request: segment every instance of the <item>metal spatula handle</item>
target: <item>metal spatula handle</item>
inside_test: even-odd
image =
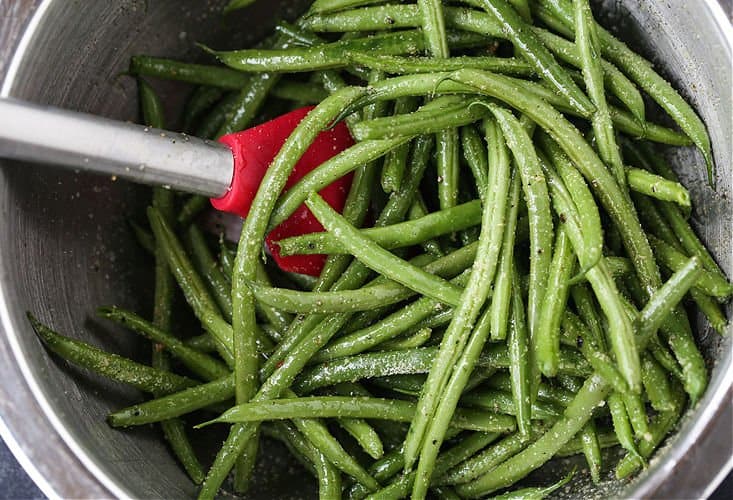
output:
[[[232,176],[233,160],[231,150],[222,144],[181,134],[35,104],[13,99],[0,99],[0,157],[19,159],[69,167],[80,170],[117,176],[144,184],[165,186],[210,197],[219,197],[228,190]]]

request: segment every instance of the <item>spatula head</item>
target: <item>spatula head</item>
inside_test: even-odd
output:
[[[244,218],[248,215],[250,208],[264,175],[286,140],[312,107],[303,107],[257,126],[243,131],[223,136],[220,140],[232,150],[234,164],[232,180],[229,190],[221,198],[211,199],[212,205],[218,210],[236,214]],[[266,238],[266,244],[277,264],[283,271],[319,276],[325,260],[325,255],[307,255],[281,256],[276,241],[288,237],[323,231],[323,227],[305,205],[301,205],[290,217],[270,232]],[[351,146],[354,142],[345,124],[341,122],[331,129],[322,131],[296,164],[283,189],[288,190],[305,175],[345,149]],[[319,193],[335,210],[342,212],[351,182],[352,175],[348,174],[322,189]]]

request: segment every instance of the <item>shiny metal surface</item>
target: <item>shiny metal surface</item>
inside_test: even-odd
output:
[[[220,143],[182,134],[109,119],[85,113],[78,113],[54,107],[38,105],[14,99],[0,99],[0,157],[66,167],[86,172],[110,175],[146,185],[163,186],[210,197],[219,197],[226,193],[232,177],[233,163],[231,151]]]
[[[145,188],[105,178],[54,171],[28,164],[3,162],[0,171],[0,395],[1,432],[47,495],[65,497],[190,498],[196,493],[153,430],[114,431],[103,420],[107,412],[136,400],[139,394],[73,369],[46,354],[24,319],[24,311],[30,309],[60,331],[142,360],[147,354],[132,337],[89,318],[97,305],[115,303],[145,312],[150,303],[149,264],[124,228],[127,217],[140,217],[150,195]],[[117,2],[11,1],[14,15],[0,18],[0,74],[6,74],[1,94],[128,121],[137,116],[134,82],[117,76],[126,66],[129,55],[136,53],[197,58],[192,40],[222,48],[243,46],[248,40],[225,37],[211,39],[229,26],[236,35],[258,37],[269,28],[264,20],[276,15],[272,2],[259,2],[236,18],[222,22],[214,8],[222,2],[125,0]],[[604,0],[604,24],[623,34],[628,43],[648,56],[697,108],[710,130],[718,172],[718,191],[714,193],[706,186],[702,158],[689,148],[669,154],[690,187],[697,207],[692,220],[727,274],[733,276],[731,185],[733,181],[731,145],[731,29],[725,14],[713,0],[694,1]],[[601,485],[593,486],[585,474],[576,475],[571,493],[575,498],[618,497],[697,498],[707,495],[731,458],[731,390],[733,374],[731,336],[717,337],[699,317],[696,328],[712,372],[709,390],[699,404],[688,411],[677,434],[661,449],[647,470],[629,484],[614,481],[610,470]],[[315,495],[309,478],[276,452],[262,462],[253,498],[297,498]],[[182,102],[175,86],[159,85],[158,89],[173,110]],[[529,479],[557,477],[564,463],[550,463]],[[221,438],[209,437],[213,448]],[[277,448],[267,444],[266,455]],[[11,34],[26,33],[21,40]],[[285,6],[280,13],[293,14]]]

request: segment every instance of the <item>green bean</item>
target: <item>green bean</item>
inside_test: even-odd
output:
[[[535,338],[540,316],[540,310],[547,281],[551,261],[552,237],[553,226],[550,208],[550,201],[545,178],[530,139],[517,120],[508,111],[495,107],[491,109],[496,117],[515,158],[522,182],[524,197],[529,209],[530,227],[530,279],[528,305],[528,322],[531,338]]]
[[[388,193],[397,191],[403,180],[407,167],[407,161],[410,150],[410,144],[404,144],[386,153],[381,176],[381,184],[384,191]],[[412,96],[395,100],[393,115],[397,115],[414,112],[418,106],[418,100]]]
[[[364,237],[368,237],[383,248],[390,249],[411,246],[442,235],[474,226],[480,223],[481,206],[480,201],[476,200],[447,209],[433,212],[420,218],[388,226],[363,229],[359,231]],[[332,234],[327,232],[321,232],[279,240],[278,244],[282,255],[307,254],[346,254],[346,250]]]
[[[675,407],[673,410],[659,413],[654,419],[650,427],[650,439],[643,441],[639,444],[639,455],[637,456],[630,454],[623,458],[618,464],[616,468],[616,477],[622,479],[628,476],[644,465],[644,458],[648,458],[665,437],[676,425],[681,415],[684,408],[685,398],[681,391],[677,390],[675,396]]]
[[[143,365],[118,355],[106,352],[87,343],[62,336],[39,322],[29,311],[27,317],[34,330],[47,348],[65,360],[116,381],[130,385],[142,391],[154,393],[170,393],[179,391],[197,384],[197,382],[187,377],[177,375],[170,372]]]
[[[588,332],[585,325],[580,319],[567,310],[563,315],[562,320],[562,330],[563,340],[567,337],[570,344],[579,346],[581,352],[585,358],[598,374],[602,376],[607,383],[617,391],[621,393],[626,393],[629,389],[624,377],[621,375],[605,352],[605,348],[596,341]]]
[[[244,88],[240,90],[237,98],[233,101],[231,106],[226,112],[223,122],[215,134],[216,138],[245,129],[253,120],[265,101],[267,96],[279,79],[279,75],[275,73],[268,73],[255,74]]]
[[[511,5],[521,17],[525,21],[530,24],[532,21],[531,13],[529,5],[529,0],[507,0]]]
[[[619,148],[615,138],[615,134],[607,104],[603,83],[604,70],[601,64],[600,49],[600,43],[596,29],[596,24],[588,0],[573,0],[574,12],[575,42],[582,61],[582,69],[587,92],[596,109],[591,121],[597,145],[601,159],[608,165],[621,187],[626,186],[626,176]]]
[[[445,58],[449,56],[449,47],[446,35],[445,22],[442,3],[438,0],[418,0],[417,4],[420,12],[422,30],[425,38],[425,46],[428,52],[434,57],[441,58]]]
[[[608,90],[624,104],[638,122],[643,122],[645,118],[645,105],[641,94],[634,84],[615,66],[606,60],[599,57],[604,81]],[[557,58],[580,69],[583,69],[583,60],[575,44],[557,35],[538,27],[534,27],[533,31],[537,36]]]
[[[459,168],[459,137],[457,128],[453,127],[439,130],[436,135],[436,161],[437,167],[438,197],[441,210],[451,208],[457,204],[458,196]],[[459,125],[466,125],[462,121]]]
[[[652,408],[658,412],[670,411],[674,409],[675,404],[673,395],[666,371],[662,367],[651,355],[645,354],[642,358],[642,379],[646,393],[649,399]]]
[[[185,237],[197,270],[204,280],[207,282],[215,300],[224,318],[227,322],[231,322],[232,307],[231,296],[231,287],[229,281],[224,275],[210,251],[206,242],[203,234],[197,226],[191,225],[186,232]]]
[[[219,314],[217,306],[199,275],[194,271],[193,266],[188,258],[170,226],[155,208],[151,207],[148,211],[148,217],[153,231],[160,244],[171,271],[182,290],[187,301],[205,328],[217,341],[217,347],[220,354],[228,364],[233,361],[232,350],[232,333],[231,328]]]
[[[155,255],[155,240],[153,234],[149,230],[132,220],[127,220],[128,223],[134,235],[137,242],[141,248],[151,255]]]
[[[277,332],[280,337],[286,332],[293,319],[291,315],[276,306],[272,307],[259,302],[255,304],[256,310]],[[256,265],[256,281],[264,286],[271,286],[271,282],[266,269],[262,262],[258,261]],[[274,339],[279,342],[281,339]],[[231,257],[233,262],[234,256]]]
[[[102,317],[116,322],[131,329],[163,347],[195,373],[205,379],[210,380],[221,378],[229,373],[228,368],[220,362],[187,346],[183,342],[132,312],[114,307],[101,307],[97,309],[97,314]]]
[[[575,84],[564,69],[560,66],[551,54],[536,36],[531,29],[511,7],[503,0],[474,0],[476,4],[494,16],[503,26],[505,35],[528,62],[534,66],[536,71],[552,85],[558,93],[567,98],[572,107],[583,113],[589,114],[593,112],[595,108],[585,95]]]
[[[354,105],[355,109],[370,101],[385,100],[412,95],[424,95],[436,93],[475,93],[475,89],[469,86],[454,82],[446,79],[452,73],[434,73],[432,74],[410,75],[391,78],[377,84],[372,85],[366,97]],[[614,125],[622,131],[635,137],[644,138],[671,145],[689,145],[690,141],[685,135],[650,122],[645,122],[640,125],[636,119],[628,113],[611,106],[610,111]],[[573,110],[562,97],[557,95],[550,89],[533,82],[508,77],[504,77],[504,82],[512,85],[501,90],[497,94],[507,100],[517,96],[509,95],[520,90],[546,100],[560,110],[569,114],[580,116],[578,112]],[[353,109],[347,109],[339,118],[351,114]]]
[[[471,335],[471,326],[475,322],[486,299],[494,279],[506,220],[507,202],[511,175],[509,162],[507,158],[490,166],[487,199],[482,216],[482,229],[473,270],[450,324],[443,338],[438,355],[430,371],[418,404],[419,411],[415,420],[411,423],[404,449],[406,470],[412,466],[419,452],[420,458],[413,494],[418,497],[426,492],[438,452],[447,428],[447,420],[455,408],[459,396],[476,362],[488,335],[488,329]],[[491,110],[496,115],[502,113],[497,109]]]
[[[688,260],[682,267],[675,272],[663,286],[653,294],[637,318],[640,336],[650,335],[657,330],[668,315],[672,313],[687,292],[699,279],[703,272],[701,260],[695,256]]]
[[[553,385],[541,382],[538,388],[537,398],[546,400],[556,405],[563,407],[567,406],[573,399],[574,393],[557,385]],[[511,391],[511,387],[510,374],[500,372],[490,377],[486,382],[485,386],[506,391]],[[562,347],[560,352],[563,352]]]
[[[205,208],[209,206],[209,201],[206,197],[198,195],[192,195],[183,205],[176,220],[179,227],[186,227],[192,223],[193,219],[199,215]]]
[[[592,480],[597,485],[601,479],[600,475],[602,467],[602,462],[601,449],[594,421],[591,419],[578,433],[581,443],[582,450],[587,462]]]
[[[458,56],[447,58],[423,57],[409,57],[371,54],[366,52],[352,52],[348,54],[350,61],[356,64],[383,71],[390,74],[408,74],[450,71],[466,68],[480,69],[515,76],[530,76],[534,74],[534,69],[526,62],[517,58],[508,58],[488,56],[478,57]]]
[[[425,295],[452,305],[460,303],[461,291],[455,286],[410,264],[378,246],[373,241],[363,237],[357,230],[350,225],[319,196],[312,192],[306,200],[306,204],[327,230],[333,233],[352,254],[366,265],[394,281]]]
[[[632,190],[662,201],[667,201],[674,202],[683,207],[690,207],[690,195],[686,188],[677,182],[671,181],[664,178],[640,169],[631,168],[626,170],[626,175],[629,186]]]
[[[315,0],[308,11],[308,16],[319,13],[324,13],[338,11],[354,7],[359,7],[383,2],[385,0]]]
[[[696,113],[670,84],[654,71],[653,66],[642,57],[630,50],[626,45],[600,26],[596,26],[603,54],[622,69],[668,113],[680,127],[692,140],[701,152],[706,163],[709,183],[714,186],[715,182],[714,167],[709,138],[705,126]],[[571,7],[568,0],[542,0],[538,3],[546,8],[568,27],[572,29],[572,20]]]
[[[384,446],[378,434],[371,425],[362,418],[337,418],[338,424],[352,436],[366,453],[371,457],[376,460],[380,459],[384,454]],[[357,395],[352,389],[359,387],[354,384],[343,385],[334,387],[328,392],[341,396],[351,396],[362,395],[368,397],[371,395],[365,390],[360,390]]]
[[[577,210],[567,194],[563,195],[564,186],[555,173],[547,167],[545,171],[549,179],[556,211],[561,217],[565,217],[565,227],[583,269],[588,269],[586,275],[599,301],[600,306],[608,319],[609,329],[608,336],[617,361],[618,367],[631,391],[640,392],[640,364],[631,321],[626,312],[618,291],[605,261],[601,260],[594,266],[587,261],[580,227],[572,222],[578,217],[569,215]]]
[[[384,138],[391,139],[425,133],[433,133],[451,127],[455,127],[469,124],[486,115],[487,111],[480,106],[474,106],[475,99],[456,99],[452,97],[443,105],[443,101],[435,101],[415,112],[397,116],[381,118],[357,123],[351,131],[355,138],[360,141],[378,138]]]
[[[575,469],[562,479],[551,485],[546,487],[535,487],[525,488],[508,492],[503,494],[491,497],[494,500],[541,500],[556,490],[567,484],[573,476],[575,472]]]
[[[230,374],[215,381],[190,387],[170,394],[125,408],[112,413],[108,417],[108,422],[114,427],[125,427],[148,424],[161,421],[180,416],[231,399],[234,395],[234,377]]]
[[[209,333],[205,333],[185,340],[184,343],[186,345],[201,352],[209,353],[216,351],[216,341]]]
[[[431,316],[444,310],[447,306],[429,297],[422,297],[413,303],[393,313],[387,317],[374,324],[340,338],[335,341],[322,350],[314,357],[314,361],[320,362],[362,352],[396,336],[411,328],[419,328],[422,321]],[[464,285],[468,280],[468,273],[465,273],[451,281],[457,285]]]
[[[337,440],[332,436],[327,428],[320,420],[295,418],[293,422],[295,425],[314,446],[338,469],[355,478],[359,482],[371,490],[375,490],[379,488],[379,484],[367,472],[352,456],[348,454]]]
[[[563,417],[555,423],[553,427],[522,451],[500,464],[488,473],[470,482],[457,486],[457,494],[472,498],[485,495],[515,482],[546,462],[568,441],[583,427],[592,415],[593,409],[605,399],[608,393],[608,388],[596,373],[587,379],[573,401],[567,408]]]
[[[232,11],[244,8],[249,6],[253,4],[256,0],[231,0],[222,8],[222,13],[225,14],[231,13]]]
[[[240,92],[233,91],[226,94],[199,122],[194,131],[194,135],[199,137],[213,139],[217,137],[217,133],[226,120],[227,116],[233,109],[239,100]]]
[[[562,311],[565,309],[568,295],[568,282],[575,266],[575,257],[570,240],[564,228],[560,227],[557,232],[555,247],[547,281],[547,292],[544,296],[539,315],[536,332],[533,338],[535,359],[538,368],[546,377],[554,377],[557,371],[559,348],[559,332],[562,319]]]
[[[248,49],[232,51],[217,51],[203,47],[225,65],[240,71],[255,72],[289,72],[310,71],[335,68],[343,68],[349,64],[348,53],[352,51],[378,51],[383,54],[393,55],[418,53],[426,47],[422,33],[416,30],[411,30],[340,41],[309,47],[291,47],[286,50],[278,49]],[[481,42],[484,38],[477,35],[452,32],[447,34],[449,45],[457,47],[471,46]]]
[[[727,281],[725,275],[707,249],[697,236],[689,224],[675,207],[669,203],[662,202],[654,204],[673,230],[684,249],[690,255],[696,255],[701,258],[707,271],[714,274],[724,281]]]
[[[489,314],[490,332],[492,341],[504,340],[507,336],[511,300],[514,283],[512,270],[514,259],[514,248],[516,239],[517,217],[519,206],[519,183],[515,176],[510,193],[510,208],[504,233],[501,251]]]
[[[512,393],[507,391],[489,390],[477,390],[461,396],[461,404],[472,407],[480,408],[503,414],[514,415],[517,419],[518,426],[520,416],[517,412],[516,401]],[[530,431],[529,418],[540,420],[554,420],[558,418],[562,415],[562,408],[552,403],[540,400],[536,400],[533,404],[529,405],[526,410],[527,420],[527,430],[525,434],[525,438],[529,439]]]
[[[513,398],[519,434],[528,439],[531,433],[530,422],[533,412],[532,405],[533,393],[531,369],[532,365],[532,356],[529,335],[524,306],[518,281],[518,274],[516,270],[516,266],[512,266],[512,289],[511,293],[512,303],[512,318],[509,330],[509,337],[507,341],[510,365],[509,370],[511,385],[511,391]]]
[[[279,419],[344,417],[391,420],[409,422],[413,417],[416,406],[413,402],[375,398],[330,396],[320,396],[291,399],[275,399],[259,403],[245,403],[234,407],[215,419],[197,427],[215,423],[231,423]],[[464,429],[482,432],[509,432],[515,427],[513,418],[495,414],[465,409],[459,409],[451,421],[451,425]]]
[[[700,310],[706,317],[713,329],[721,335],[725,335],[726,329],[729,323],[727,319],[723,313],[719,304],[712,298],[693,288],[690,290],[690,294]]]
[[[281,80],[272,88],[271,95],[278,98],[308,104],[316,104],[325,99],[328,94],[320,85],[295,81]]]
[[[209,109],[221,99],[225,92],[221,89],[216,87],[203,85],[196,88],[187,102],[183,112],[182,121],[182,130],[186,132],[193,132],[195,122],[199,120]]]
[[[422,328],[413,333],[411,333],[410,336],[398,338],[384,342],[378,345],[378,350],[390,350],[395,351],[420,347],[430,340],[432,336],[432,330],[429,328]]]
[[[210,65],[187,63],[169,59],[142,55],[131,56],[129,72],[134,75],[146,76],[180,81],[188,83],[232,90],[238,90],[245,86],[250,80],[250,76],[244,73],[224,67]]]
[[[527,438],[519,433],[515,433],[504,438],[497,443],[449,470],[436,478],[436,484],[458,485],[468,483],[487,473],[495,467],[520,451],[526,446],[528,442]],[[536,438],[538,433],[535,430],[532,437]]]
[[[372,161],[384,155],[391,150],[409,142],[414,136],[403,136],[387,139],[367,140],[360,142],[331,158],[305,175],[285,193],[281,196],[274,208],[269,225],[270,228],[274,228],[290,216],[305,200],[309,193],[318,191],[344,175],[356,169],[361,165]]]
[[[726,299],[733,295],[733,284],[716,274],[705,269],[701,271],[700,276],[694,286],[707,295],[721,299]],[[650,241],[657,257],[662,264],[675,272],[681,270],[689,260],[683,253],[679,252],[672,246],[654,236],[650,236]]]
[[[486,187],[488,184],[488,161],[486,148],[474,125],[467,125],[461,128],[461,139],[464,157],[473,175],[476,186],[481,200],[485,202],[486,196]]]

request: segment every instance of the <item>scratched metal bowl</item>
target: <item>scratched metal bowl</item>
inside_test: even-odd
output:
[[[56,329],[123,354],[144,359],[146,349],[131,336],[93,321],[92,313],[99,304],[119,304],[143,311],[149,307],[151,281],[148,262],[127,231],[125,218],[139,216],[150,195],[147,189],[127,183],[7,161],[0,166],[0,433],[37,484],[49,497],[76,498],[134,497],[139,498],[194,498],[196,491],[167,450],[160,436],[150,428],[122,431],[110,429],[103,419],[108,412],[139,400],[139,393],[73,369],[45,353],[23,315],[29,309]],[[271,26],[273,16],[292,16],[294,11],[281,2],[262,2],[224,21],[217,13],[221,2],[120,0],[116,2],[15,0],[0,6],[0,80],[4,80],[1,94],[131,121],[136,117],[136,93],[132,79],[119,76],[133,53],[196,58],[193,41],[203,41],[218,47],[240,47],[262,36]],[[691,150],[678,151],[671,158],[691,189],[697,207],[692,219],[727,274],[733,277],[731,185],[731,25],[716,0],[605,0],[603,22],[649,57],[699,111],[710,131],[718,173],[718,190],[714,193],[705,184],[701,157]],[[571,489],[563,494],[581,498],[608,496],[676,498],[706,497],[731,467],[731,388],[733,377],[730,335],[723,340],[698,318],[696,330],[712,373],[710,386],[703,400],[688,412],[675,436],[668,440],[646,471],[630,482],[615,482],[609,466],[603,483],[594,487],[586,474],[578,474]],[[274,442],[265,446],[250,498],[314,498],[315,485]],[[550,481],[566,464],[550,463],[531,478]],[[172,85],[159,87],[167,101],[179,106],[183,99]]]

